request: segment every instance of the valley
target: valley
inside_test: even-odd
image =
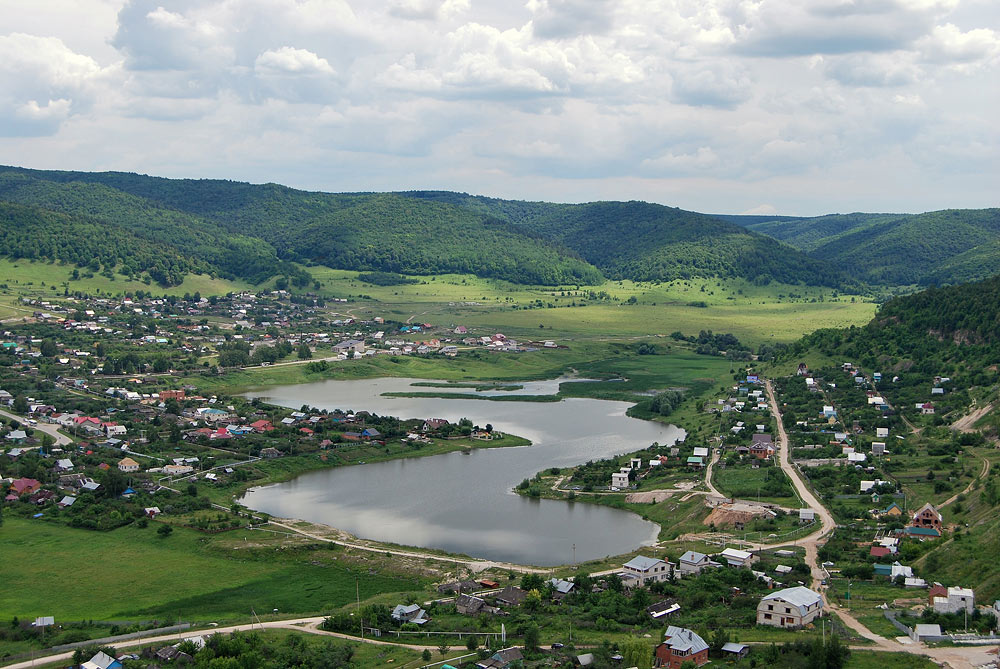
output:
[[[174,182],[120,174],[43,173],[8,169],[0,194],[10,205],[1,273],[3,444],[0,562],[10,566],[0,617],[21,620],[53,615],[60,626],[51,638],[18,624],[0,634],[0,661],[13,663],[51,647],[188,622],[205,633],[213,626],[310,618],[314,630],[358,639],[375,631],[400,648],[459,651],[478,633],[486,643],[501,623],[534,662],[565,661],[587,650],[609,666],[635,643],[651,649],[664,621],[701,635],[720,664],[794,666],[830,636],[845,648],[845,666],[971,666],[979,651],[962,646],[967,623],[949,606],[949,588],[974,592],[968,631],[992,640],[1000,579],[995,563],[998,454],[997,279],[914,292],[925,278],[888,267],[855,275],[808,255],[822,246],[790,235],[801,251],[734,229],[748,223],[632,203],[556,205],[493,200],[445,193],[319,194],[225,182]],[[823,602],[824,620],[788,628],[764,623],[758,612],[770,593],[808,587]],[[90,225],[132,230],[94,265],[53,241],[66,230],[91,230]],[[368,252],[276,241],[303,221],[312,238],[368,239],[351,227],[370,222]],[[910,643],[886,611],[903,626],[938,625],[939,635]],[[642,232],[625,251],[597,233],[623,236],[631,219]],[[392,260],[408,225],[421,252]],[[39,216],[47,233],[25,242],[23,216]],[[664,576],[645,583],[630,564],[663,564]],[[112,554],[132,580],[124,587],[100,562]],[[152,274],[142,269],[148,252],[177,258]],[[415,604],[430,620],[416,623],[392,613]],[[721,647],[729,641],[746,644],[747,658],[727,657]],[[472,256],[462,240],[483,230],[492,230]],[[795,221],[754,221],[747,226],[772,232]],[[434,245],[456,252],[428,264]],[[914,524],[930,504],[931,528]],[[944,604],[934,602],[935,582],[944,585]],[[227,255],[249,252],[247,267]],[[67,563],[87,564],[68,579]],[[442,588],[463,583],[459,598]]]

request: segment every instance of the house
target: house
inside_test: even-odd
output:
[[[555,598],[560,598],[571,592],[575,584],[571,581],[556,578],[552,578],[547,581],[547,584],[551,586],[553,590]]]
[[[823,602],[819,594],[803,586],[798,586],[773,592],[763,597],[757,608],[757,624],[788,628],[801,627],[810,623],[822,613]]]
[[[399,604],[392,611],[391,617],[398,622],[403,623],[413,623],[419,625],[424,624],[430,620],[427,616],[425,611],[418,604],[406,605]]]
[[[250,424],[250,426],[255,432],[262,433],[270,431],[275,429],[272,423],[268,420],[260,419]]]
[[[27,438],[27,433],[23,430],[13,430],[7,434],[5,438],[9,441],[16,443],[23,443]]]
[[[513,664],[523,662],[523,654],[519,648],[513,647],[498,651],[488,658],[483,660],[477,661],[475,665],[476,669],[509,669]]]
[[[144,513],[147,517],[151,518],[155,518],[161,512],[158,507],[144,507]]]
[[[681,606],[673,599],[667,599],[653,604],[647,607],[646,610],[647,614],[654,619],[660,619],[680,610]]]
[[[261,450],[260,453],[261,457],[268,459],[272,459],[276,458],[281,457],[282,453],[281,451],[273,447],[268,447]]]
[[[921,413],[923,415],[935,415],[935,408],[933,403],[928,402],[920,405]]]
[[[927,583],[923,578],[915,577],[908,577],[904,579],[904,587],[909,588],[927,588]]]
[[[80,665],[81,669],[121,669],[123,665],[116,659],[109,656],[103,652],[99,652],[88,661]]]
[[[195,471],[191,465],[182,465],[170,464],[163,467],[163,472],[170,476],[180,476],[190,474]]]
[[[703,569],[717,567],[721,565],[711,560],[708,555],[695,551],[688,550],[679,558],[677,572],[682,576],[693,574],[699,574]]]
[[[421,430],[423,432],[435,432],[439,430],[444,426],[449,424],[449,420],[432,418],[424,421]]]
[[[653,558],[642,556],[636,556],[628,562],[623,565],[623,576],[637,581],[636,585],[640,586],[644,586],[648,583],[667,580],[671,572],[670,564],[661,559]]]
[[[749,452],[753,456],[759,459],[764,459],[773,455],[775,451],[771,434],[753,433]]]
[[[938,613],[955,613],[964,611],[970,614],[975,612],[975,595],[972,589],[959,587],[948,587],[947,592],[945,596],[936,596],[932,598],[933,606],[934,611]]]
[[[892,554],[892,550],[888,547],[884,546],[872,546],[870,549],[870,556],[878,558],[885,557]]]
[[[894,517],[898,517],[903,514],[902,510],[897,504],[893,502],[881,513],[887,516]]]
[[[70,459],[58,459],[54,469],[58,472],[70,471],[74,469],[74,465]]]
[[[752,553],[732,548],[727,548],[718,555],[731,567],[749,567],[754,561],[755,557]]]
[[[457,598],[455,606],[457,613],[464,615],[476,615],[482,611],[487,605],[484,599],[471,595],[463,594]]]
[[[124,426],[113,423],[104,423],[103,426],[106,437],[116,437],[125,435],[128,432]]]
[[[66,508],[71,506],[76,502],[76,497],[67,495],[62,498],[57,504],[61,508]]]
[[[617,472],[611,474],[611,482],[610,487],[619,489],[628,488],[629,486],[629,473]]]
[[[11,482],[10,489],[12,493],[18,495],[30,494],[38,491],[41,487],[41,483],[35,479],[27,478],[20,478]]]
[[[130,473],[138,472],[140,469],[139,463],[130,457],[126,457],[118,462],[118,468],[121,472]]]
[[[704,467],[703,457],[693,456],[687,457],[686,463],[688,466],[697,469]]]
[[[518,606],[525,600],[527,593],[519,587],[513,586],[508,586],[495,596],[496,603],[508,606]]]
[[[940,536],[942,529],[942,516],[933,505],[928,502],[915,513],[912,520],[912,526],[916,528],[925,528],[937,530],[937,535]]]
[[[815,511],[810,508],[803,508],[798,510],[800,523],[804,523],[813,522],[815,519]]]
[[[878,456],[885,455],[886,451],[886,444],[883,442],[872,442],[872,455]]]
[[[669,626],[665,633],[663,642],[657,646],[654,652],[654,666],[666,669],[679,669],[685,663],[690,662],[697,666],[701,666],[708,663],[708,657],[709,645],[696,633],[691,630],[674,626]]]
[[[876,438],[887,438],[889,433],[889,428],[879,427],[876,430]]]

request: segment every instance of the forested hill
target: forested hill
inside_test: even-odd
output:
[[[816,350],[839,359],[857,361],[867,369],[910,370],[923,374],[923,381],[935,375],[967,375],[975,385],[988,385],[998,380],[996,364],[1000,357],[1000,275],[980,282],[931,289],[887,301],[869,325],[841,330],[820,330],[806,336],[790,348],[792,357],[800,356],[809,350]]]
[[[6,231],[0,239],[0,256],[98,260],[104,272],[115,271],[173,286],[192,270],[257,283],[279,273],[289,277],[293,285],[305,286],[310,276],[300,267],[318,264],[340,269],[426,275],[455,272],[530,284],[594,284],[607,278],[652,281],[704,277],[742,278],[763,284],[769,281],[857,289],[865,284],[904,285],[934,282],[951,283],[1000,271],[1000,210],[950,211],[911,216],[862,214],[804,219],[781,217],[717,217],[644,202],[602,202],[566,204],[504,200],[450,192],[340,193],[306,192],[274,184],[255,185],[223,180],[174,180],[127,173],[85,173],[0,167],[0,202],[25,208],[5,210],[6,221],[16,219],[32,233]],[[94,254],[91,241],[102,237],[117,244]]]
[[[40,217],[39,236],[62,236],[65,241],[59,257],[82,254],[84,245],[74,226],[78,216],[107,227],[111,236],[126,232],[133,238],[154,244],[219,276],[258,282],[278,273],[301,279],[301,271],[292,269],[290,261],[321,264],[336,268],[426,274],[457,272],[534,284],[590,284],[602,281],[601,272],[569,250],[496,219],[458,207],[388,194],[333,194],[304,192],[272,184],[258,185],[216,180],[173,180],[120,173],[53,172],[0,167],[0,202],[25,206],[42,213],[61,213],[64,217]],[[7,237],[0,254],[16,257],[50,257],[51,244],[35,243],[35,235]],[[128,245],[112,260],[122,266],[144,266]],[[176,283],[176,273],[159,282]]]
[[[946,210],[916,214],[840,214],[809,218],[725,216],[721,217],[794,246],[814,257],[840,267],[849,267],[861,278],[872,284],[911,285],[950,284],[977,280],[1000,273],[1000,208],[973,210]]]
[[[539,235],[574,251],[612,279],[667,280],[700,276],[740,277],[764,283],[773,280],[789,283],[850,287],[857,284],[846,273],[825,262],[811,258],[791,247],[712,216],[644,202],[598,202],[583,204],[560,204],[503,200],[442,191],[416,191],[404,193],[410,197],[455,205],[500,219],[527,233]]]

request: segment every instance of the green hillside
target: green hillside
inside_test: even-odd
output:
[[[114,172],[90,173],[0,167],[0,202],[28,208],[16,212],[20,227],[36,216],[39,235],[6,232],[0,253],[12,257],[55,258],[81,264],[97,258],[103,270],[151,279],[164,286],[177,285],[192,271],[255,284],[281,273],[303,288],[311,279],[301,265],[419,275],[462,273],[532,285],[598,284],[605,278],[655,282],[704,277],[743,279],[762,285],[775,281],[791,285],[823,286],[857,291],[868,285],[904,286],[977,280],[1000,270],[1000,209],[943,211],[917,215],[875,214],[833,215],[815,218],[714,216],[639,201],[568,204],[506,200],[442,191],[395,193],[327,193],[302,191],[275,184],[256,185],[222,180],[177,180]],[[116,243],[95,251],[92,240],[103,238]]]
[[[760,217],[722,217],[791,245],[839,268],[850,268],[862,279],[872,284],[909,285],[950,284],[982,279],[1000,271],[1000,209],[946,210],[916,214],[868,214],[858,213],[794,219],[780,217],[764,220]]]
[[[810,258],[792,248],[732,223],[702,214],[645,202],[597,202],[578,205],[509,201],[439,191],[418,191],[405,194],[411,197],[456,205],[501,219],[528,233],[539,235],[574,251],[611,278],[647,281],[660,281],[707,276],[749,279],[763,284],[773,280],[794,284],[844,286],[853,283],[849,276],[825,262]]]
[[[293,272],[283,261],[297,261],[344,269],[390,271],[411,274],[467,273],[521,283],[552,285],[602,282],[601,272],[568,250],[497,220],[462,208],[388,194],[333,194],[305,192],[271,184],[258,186],[226,181],[173,180],[118,173],[48,172],[3,167],[0,171],[0,199],[69,214],[82,214],[99,221],[130,230],[136,236],[172,246],[180,253],[209,263],[222,274],[257,282],[275,274]]]

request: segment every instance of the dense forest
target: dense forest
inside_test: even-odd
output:
[[[258,186],[218,180],[173,180],[118,173],[51,172],[0,167],[0,201],[15,202],[47,210],[80,215],[131,231],[135,236],[172,247],[185,256],[208,263],[221,274],[257,282],[288,270],[280,261],[324,265],[335,268],[425,275],[454,272],[503,279],[518,283],[554,285],[601,283],[601,272],[566,248],[512,227],[503,221],[458,207],[389,194],[333,194],[304,192],[272,184]],[[0,253],[12,255],[12,249],[0,248]]]
[[[645,202],[597,202],[577,205],[511,201],[434,191],[414,191],[406,194],[411,197],[457,205],[503,220],[528,233],[538,235],[573,250],[611,278],[647,281],[662,281],[703,276],[743,278],[765,284],[773,280],[793,284],[820,285],[848,288],[857,286],[850,276],[824,261],[811,258],[791,247],[716,217]]]
[[[771,281],[859,290],[868,285],[954,283],[1000,272],[1000,210],[944,211],[918,215],[850,214],[815,218],[712,216],[644,202],[602,202],[566,204],[504,200],[444,191],[393,193],[326,193],[301,191],[275,184],[256,185],[222,180],[174,180],[127,173],[85,173],[0,167],[0,203],[6,205],[0,255],[62,259],[84,266],[97,258],[101,268],[173,285],[195,271],[257,283],[275,275],[287,275],[293,285],[306,285],[310,277],[297,266],[322,265],[340,269],[412,275],[464,273],[528,284],[559,285],[600,283],[604,278],[661,281],[699,277],[743,278],[763,285]],[[98,238],[108,241],[107,248],[94,249]]]
[[[720,217],[745,225],[750,229],[773,237],[807,253],[812,257],[852,271],[860,278],[871,284],[896,285],[918,285],[949,284],[978,280],[1000,273],[1000,209],[946,210],[916,214],[838,214],[812,218]]]

